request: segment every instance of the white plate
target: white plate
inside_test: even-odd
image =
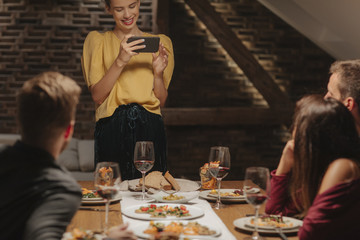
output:
[[[234,220],[233,225],[234,223],[234,226],[240,229],[248,231],[254,231],[254,229],[253,225],[249,225],[250,221],[253,217],[243,217],[245,218],[241,218]],[[302,221],[294,218],[288,217],[283,217],[283,220],[286,222],[292,222],[294,227],[282,228],[282,230],[285,233],[296,233],[302,225]],[[267,233],[276,233],[276,230],[273,228],[269,227],[259,226],[258,228],[258,232]]]
[[[105,200],[101,198],[82,198],[81,204],[82,203],[83,205],[100,204],[105,204]],[[114,199],[110,200],[110,204],[111,202],[120,201],[122,198],[121,193],[118,193],[115,197]]]
[[[284,223],[289,224],[293,223],[292,224],[292,226],[286,227],[282,227],[283,230],[293,229],[294,228],[298,228],[302,225],[302,221],[297,219],[283,216],[283,219]],[[249,217],[251,218],[247,219],[246,225],[247,225],[254,228],[254,226],[251,222],[251,219],[255,217]],[[267,229],[273,230],[275,228],[271,226],[258,226],[258,228]]]
[[[147,223],[142,223],[135,226],[130,227],[130,230],[132,230],[136,236],[147,239],[151,238],[152,235],[144,233],[144,232],[149,226],[149,222],[145,222]],[[199,223],[202,225],[207,227],[211,230],[215,230],[215,234],[211,235],[185,235],[181,234],[180,237],[180,239],[189,238],[194,238],[198,239],[200,238],[209,239],[209,238],[218,236],[222,233],[221,232],[220,228],[216,227],[217,226],[212,226]],[[173,221],[160,221],[166,225],[170,224]],[[180,222],[184,224],[186,224],[189,222],[195,222],[193,221],[177,221],[175,222]]]
[[[97,198],[82,198],[82,201],[100,201],[104,199],[100,197],[95,197]]]
[[[243,195],[239,195],[241,196],[221,196],[221,199],[243,199],[246,197]],[[242,190],[236,189],[220,189],[220,193],[224,193],[229,192],[227,193],[232,193],[237,190],[240,191]],[[260,189],[258,188],[253,188],[247,192],[252,193],[256,193],[260,192]],[[212,195],[211,190],[208,195],[211,197],[213,197],[217,198],[217,194],[213,194]]]
[[[182,179],[176,178],[176,180],[178,183],[180,187],[180,191],[182,192],[186,192],[195,191],[199,189],[200,188],[200,184],[197,182],[185,179]],[[141,187],[138,186],[139,182],[140,179],[132,179],[134,180],[129,180],[125,181],[120,184],[121,189],[123,189],[127,182],[128,186],[128,190],[129,189],[133,191],[141,191]]]
[[[183,196],[184,198],[177,200],[164,200],[163,197],[170,195],[164,192],[160,191],[154,194],[147,194],[147,196],[154,199],[158,202],[167,203],[186,203],[191,200],[196,198],[199,196],[199,192],[198,191],[192,192],[178,192],[173,195],[179,196]]]
[[[199,197],[210,201],[215,201],[217,200],[217,196],[215,195],[210,195],[211,190],[200,191]],[[221,197],[221,201],[225,203],[226,202],[235,202],[237,203],[242,202],[246,202],[245,197],[241,196],[237,197]],[[221,193],[223,190],[226,192],[232,191],[235,189],[226,189],[221,189]]]
[[[101,198],[82,198],[82,201],[100,201],[104,199]]]
[[[149,214],[141,213],[136,213],[135,210],[136,210],[143,206],[144,207],[150,205],[145,203],[141,204],[128,207],[129,208],[122,209],[122,214],[126,215],[128,217],[136,219],[145,220],[154,220],[158,221],[173,220],[185,220],[198,218],[204,215],[204,210],[200,208],[193,206],[189,205],[185,205],[187,209],[189,212],[190,216],[179,217],[173,216],[167,216],[164,218],[153,217]],[[178,204],[166,204],[162,203],[164,204],[155,204],[155,205],[160,206],[169,205],[167,206],[172,207],[181,206]]]
[[[246,202],[245,196],[243,195],[241,196],[225,196],[221,197],[221,201],[224,202],[235,202],[237,203],[242,202]],[[217,199],[217,194],[211,194],[211,190],[207,190],[200,192],[199,196],[204,199],[211,201],[216,201]],[[221,193],[228,192],[232,192],[240,189],[221,189],[220,191]],[[251,192],[256,193],[260,191],[260,189],[258,188],[253,188]]]

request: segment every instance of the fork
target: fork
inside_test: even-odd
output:
[[[287,237],[282,231],[281,227],[276,227],[274,228],[275,230],[280,236],[282,240],[287,240],[288,238]]]

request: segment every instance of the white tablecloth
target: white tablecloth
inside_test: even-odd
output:
[[[211,226],[215,226],[221,230],[221,235],[217,237],[217,239],[226,240],[236,240],[235,236],[230,232],[222,221],[213,210],[210,205],[207,201],[202,199],[197,198],[188,202],[193,206],[199,207],[204,210],[205,214],[201,217],[194,220],[201,224]],[[134,199],[134,196],[140,194],[133,192],[122,192],[121,209],[124,209],[131,206],[140,204],[144,205],[149,204],[155,201],[142,201]],[[130,226],[135,226],[143,222],[142,220],[138,220],[122,215],[123,221],[124,223],[128,222]]]

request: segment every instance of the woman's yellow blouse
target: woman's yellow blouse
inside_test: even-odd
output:
[[[100,105],[96,105],[96,121],[102,118],[108,117],[112,115],[117,107],[124,104],[137,103],[141,105],[150,112],[161,115],[160,106],[160,102],[153,92],[153,84],[154,80],[152,64],[152,53],[141,53],[133,57],[124,68],[106,100]],[[83,74],[88,87],[95,84],[100,81],[118,56],[121,40],[111,31],[100,33],[96,31],[92,31],[88,35],[85,40],[83,48],[82,65]],[[174,67],[174,59],[172,42],[167,36],[160,34],[160,42],[164,45],[168,52],[168,63],[163,76],[166,90],[170,83]],[[147,33],[143,36],[156,36]]]

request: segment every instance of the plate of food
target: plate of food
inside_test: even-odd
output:
[[[167,190],[173,190],[183,192],[195,191],[200,188],[200,184],[194,181],[189,180],[185,179],[175,178],[167,171],[164,175],[158,171],[153,171],[146,175],[145,180],[145,188],[155,190],[154,192],[158,191],[162,189]],[[141,191],[142,187],[142,179],[132,179],[134,180],[129,180],[121,183],[121,188],[123,189],[125,188],[134,191]]]
[[[223,199],[231,199],[244,198],[244,195],[242,190],[240,189],[221,189],[220,192],[220,198]],[[209,191],[208,196],[217,198],[218,196],[218,190],[210,190],[210,193]]]
[[[86,205],[95,204],[104,204],[105,202],[105,200],[101,197],[100,197],[96,191],[97,190],[90,190],[86,188],[82,188],[82,204]],[[118,201],[122,199],[122,197],[120,193],[119,193],[113,198],[115,199],[111,199],[110,202]]]
[[[185,220],[198,218],[204,215],[204,210],[200,208],[193,206],[189,205],[171,204],[144,204],[138,205],[131,206],[122,210],[122,214],[128,217],[141,220],[155,220],[159,221],[166,220]]]
[[[244,197],[243,190],[239,189],[221,189],[220,192],[220,197],[223,202],[246,202],[245,195]],[[206,191],[201,191],[199,195],[202,198],[211,201],[216,201],[216,200],[218,196],[218,191],[216,190],[204,190]],[[254,188],[250,191],[253,191],[253,193],[256,193],[260,191],[258,188]]]
[[[272,229],[275,227],[279,227],[283,229],[287,229],[298,228],[302,225],[302,221],[293,218],[281,216],[282,215],[260,215],[257,220],[257,224],[259,228],[268,229]],[[253,217],[249,219],[248,218],[247,225],[254,227],[255,222],[255,218]]]
[[[82,188],[82,200],[89,201],[98,201],[103,200],[103,198],[99,196],[96,190],[90,190],[86,188]]]
[[[147,194],[148,197],[152,198],[158,202],[169,203],[186,203],[198,197],[199,196],[199,192],[198,191],[192,192],[180,192],[169,194],[162,191],[160,191],[154,194]]]
[[[83,230],[78,228],[74,228],[71,232],[65,232],[61,240],[72,240],[76,239],[91,240],[100,240],[105,239],[103,238],[107,236],[90,230]]]
[[[302,225],[302,221],[294,218],[281,216],[279,215],[263,215],[258,218],[258,230],[259,232],[268,233],[276,233],[275,227],[280,227],[284,233],[290,233],[297,232],[298,230]],[[253,231],[254,229],[254,217],[247,217],[243,218],[240,218],[235,220],[233,224],[240,229],[246,230],[249,231]]]
[[[207,239],[221,235],[221,230],[216,226],[212,226],[205,224],[201,224],[196,221],[151,221],[136,225],[130,228],[134,233],[138,237],[148,239],[153,239],[155,236],[167,234],[172,235],[179,236],[180,239],[184,239],[187,237],[195,238],[197,239],[203,237]]]

